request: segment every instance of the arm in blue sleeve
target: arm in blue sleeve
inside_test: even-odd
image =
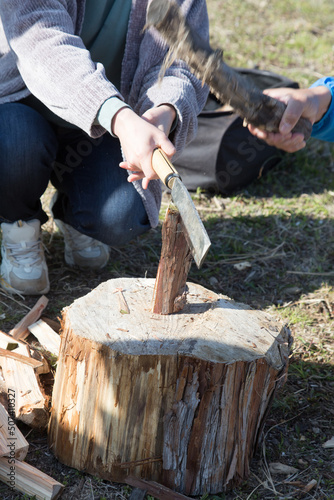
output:
[[[334,77],[325,77],[316,81],[310,88],[321,86],[326,86],[330,90],[332,97],[331,102],[327,111],[320,120],[313,125],[312,132],[311,136],[318,139],[325,141],[334,142]]]

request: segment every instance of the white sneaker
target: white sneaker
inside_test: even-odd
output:
[[[40,236],[40,221],[36,219],[25,222],[21,221],[17,221],[13,223],[1,223],[2,235],[2,242],[1,249],[2,259],[0,271],[1,275],[0,283],[2,288],[11,293],[17,293],[25,295],[45,294],[50,290],[47,265],[45,259],[44,252]]]
[[[110,253],[110,247],[107,245],[101,242],[83,234],[78,231],[71,226],[58,219],[53,219],[56,225],[63,235],[64,237],[65,248],[64,255],[66,263],[71,266],[76,266],[84,268],[88,268],[97,270],[105,267],[109,259]]]

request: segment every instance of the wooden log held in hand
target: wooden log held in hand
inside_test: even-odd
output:
[[[48,443],[58,459],[67,465],[112,481],[125,482],[128,476],[156,481],[176,491],[189,495],[220,492],[235,486],[248,476],[250,463],[275,391],[283,383],[286,373],[288,356],[289,330],[265,313],[253,310],[195,284],[188,283],[188,303],[181,312],[168,315],[151,313],[154,279],[119,278],[105,282],[64,310],[62,340],[54,387]]]

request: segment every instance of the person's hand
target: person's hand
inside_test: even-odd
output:
[[[131,182],[142,179],[142,185],[145,190],[147,188],[150,180],[159,178],[152,168],[152,155],[155,148],[160,147],[170,159],[175,153],[175,148],[171,141],[167,138],[176,115],[175,109],[169,105],[163,105],[148,110],[141,118],[129,108],[122,108],[116,115],[113,121],[112,128],[115,135],[119,138],[126,161],[120,163],[120,167],[134,172],[127,178]]]
[[[264,93],[285,103],[287,106],[280,123],[278,133],[270,133],[254,127],[250,124],[248,127],[251,133],[257,137],[264,140],[270,145],[275,146],[288,152],[295,152],[305,147],[306,143],[303,134],[299,133],[292,133],[292,130],[301,116],[309,119],[312,124],[320,120],[328,108],[331,101],[331,94],[325,85],[308,89],[293,89],[289,88],[269,89],[265,90]]]

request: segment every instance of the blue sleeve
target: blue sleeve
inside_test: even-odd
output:
[[[334,142],[334,77],[325,77],[316,81],[311,87],[325,86],[331,91],[332,98],[331,102],[327,111],[321,119],[313,125],[312,132],[311,136],[318,139],[325,141]]]

